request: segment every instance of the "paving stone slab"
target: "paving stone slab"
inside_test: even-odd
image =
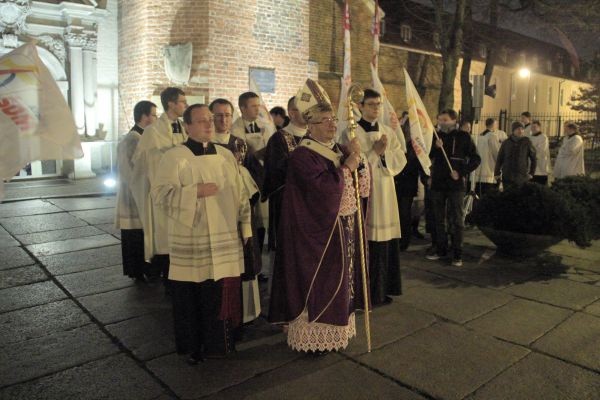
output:
[[[48,256],[39,257],[40,262],[54,275],[59,275],[72,273],[121,264],[122,262],[121,249],[120,245],[104,247]]]
[[[411,289],[412,288],[422,286],[432,286],[434,287],[443,286],[449,282],[446,278],[439,275],[422,270],[413,268],[408,268],[404,267],[401,271],[402,277],[402,286],[403,290]]]
[[[599,375],[584,369],[541,354],[532,353],[478,390],[468,399],[477,400],[529,400],[533,399],[556,400],[572,399],[581,400],[597,400],[600,393],[600,379]]]
[[[484,287],[503,288],[527,281],[532,279],[540,273],[535,270],[524,268],[514,268],[514,264],[505,264],[500,260],[490,259],[482,262],[465,262],[465,266],[461,268],[442,268],[436,271],[438,274],[465,282]]]
[[[586,260],[600,262],[600,250],[592,248],[588,248],[584,249],[580,248],[573,243],[567,241],[563,241],[558,244],[551,247],[547,250],[548,252],[562,256],[568,256]]]
[[[399,301],[411,304],[417,308],[456,322],[461,323],[471,320],[509,302],[513,297],[498,291],[471,286],[466,287],[441,287],[437,288],[421,287],[410,289],[405,294],[400,297]]]
[[[50,203],[42,200],[30,200],[28,201],[20,201],[0,204],[0,218],[7,218],[19,216],[53,213],[62,211],[61,209]]]
[[[63,291],[51,281],[47,281],[23,286],[14,287],[0,290],[0,313],[47,303],[63,299],[67,297]]]
[[[372,349],[373,351],[433,324],[437,319],[430,314],[417,310],[413,306],[406,304],[395,302],[389,305],[376,308],[371,312],[370,327],[371,331]],[[344,353],[351,355],[355,355],[362,354],[367,352],[367,346],[364,319],[364,314],[360,313],[356,319],[357,337],[352,340]]]
[[[292,361],[300,356],[293,352],[284,344],[278,344],[273,346],[260,346],[251,348],[245,351],[238,352],[225,359],[215,360],[210,360],[193,367],[188,367],[185,362],[185,357],[174,354],[155,359],[147,363],[148,368],[160,379],[164,382],[179,396],[183,399],[192,399],[212,394],[245,381],[258,374],[274,369]]]
[[[26,341],[0,347],[0,387],[23,382],[38,377],[110,355],[118,352],[118,348],[94,325],[88,325],[81,328],[57,333]]]
[[[149,286],[136,285],[134,286],[108,292],[82,297],[79,300],[90,312],[104,324],[109,324],[125,320],[130,318],[158,312],[168,314],[172,313],[171,299],[164,295],[164,290],[161,285]]]
[[[109,223],[105,224],[101,224],[95,225],[97,228],[105,232],[115,236],[119,238],[121,238],[121,230],[116,228],[115,229],[114,223]]]
[[[469,322],[467,326],[480,332],[512,342],[527,346],[561,323],[573,313],[569,310],[531,301],[519,299],[515,299],[507,304],[481,317]]]
[[[44,281],[49,279],[42,269],[36,265],[29,266],[6,270],[0,270],[0,289],[24,285]]]
[[[20,243],[16,240],[1,226],[0,227],[0,248],[16,246],[20,246]]]
[[[147,360],[175,352],[175,345],[173,327],[172,313],[168,312],[151,314],[129,319],[115,324],[107,325],[106,328],[126,347],[133,352],[134,355],[140,359]]]
[[[106,196],[102,197],[85,197],[73,198],[51,199],[49,201],[64,210],[68,211],[91,210],[106,208],[114,208],[116,204],[115,196]]]
[[[106,209],[101,209],[81,211],[72,211],[69,213],[93,225],[100,224],[105,224],[114,222],[115,214],[114,208],[110,208]]]
[[[5,247],[0,249],[0,270],[2,270],[25,266],[35,264],[35,262],[23,248],[19,247]]]
[[[302,355],[295,360],[280,367],[254,377],[238,385],[234,385],[206,398],[212,400],[246,399],[250,396],[261,393],[269,388],[287,384],[306,377],[314,373],[319,373],[331,366],[340,365],[341,362],[345,361],[343,357],[335,353],[331,353],[325,356],[317,357]],[[305,398],[322,398],[326,399],[327,397],[306,396]],[[287,395],[294,395],[288,392],[283,398],[287,398]],[[319,389],[310,384],[311,389]],[[302,391],[304,394],[307,389],[305,386]]]
[[[576,313],[560,325],[537,341],[532,346],[544,352],[575,363],[595,370],[600,372],[600,318],[584,313]]]
[[[58,276],[57,278],[63,285],[73,296],[78,297],[119,289],[135,285],[135,281],[128,277],[123,275],[123,268],[119,265],[76,273]]]
[[[2,224],[7,231],[14,235],[25,234],[46,231],[55,230],[87,225],[86,222],[66,212],[59,213],[27,216],[20,216],[0,219],[0,224]]]
[[[2,345],[19,342],[39,337],[59,331],[66,330],[85,325],[91,322],[87,315],[71,300],[64,300],[47,304],[16,311],[0,314],[0,340]]]
[[[579,283],[564,279],[552,279],[544,281],[528,282],[507,288],[505,292],[513,294],[517,296],[534,300],[575,310],[580,310],[600,298],[600,288],[587,284]]]
[[[438,323],[388,346],[384,350],[360,356],[359,360],[369,366],[408,385],[419,389],[436,398],[451,399],[461,399],[528,354],[527,349],[468,331],[462,327],[446,323]]]
[[[78,400],[122,399],[149,400],[155,399],[163,393],[161,386],[145,371],[138,366],[135,362],[125,355],[115,355],[66,370],[35,380],[0,390],[0,398],[12,399],[45,400],[65,400],[69,399]]]
[[[592,314],[596,316],[600,317],[600,300],[599,300],[585,308],[585,312]]]
[[[111,235],[105,234],[95,236],[71,239],[31,245],[26,247],[37,257],[73,252],[87,249],[104,247],[121,243],[120,241]]]
[[[253,393],[236,391],[234,395],[231,391],[227,391],[209,399],[213,400],[220,399],[233,398],[250,400],[254,399],[282,399],[291,400],[296,399],[300,400],[307,399],[387,399],[420,400],[425,398],[359,365],[349,361],[343,361],[316,371],[309,361],[302,364],[308,369],[305,374],[295,373],[290,374],[287,382],[266,384],[256,389]]]
[[[19,235],[16,236],[19,241],[25,245],[37,244],[85,237],[104,234],[103,231],[92,226],[84,226],[80,227],[70,228],[50,231]]]

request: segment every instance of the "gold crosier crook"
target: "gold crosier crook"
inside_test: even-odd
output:
[[[359,179],[358,170],[353,171],[355,190],[357,202],[358,225],[362,281],[363,285],[364,307],[364,316],[367,341],[367,346],[368,352],[371,352],[370,317],[369,296],[369,283],[366,266],[364,231],[363,218],[359,185]],[[346,100],[346,103],[348,115],[347,119],[348,123],[348,137],[350,141],[356,137],[355,133],[357,126],[353,111],[353,104],[362,100],[364,92],[361,86],[355,83],[350,86]]]

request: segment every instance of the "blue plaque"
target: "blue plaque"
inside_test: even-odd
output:
[[[275,71],[274,69],[250,67],[249,72],[250,78],[252,78],[258,87],[261,93],[275,93]]]

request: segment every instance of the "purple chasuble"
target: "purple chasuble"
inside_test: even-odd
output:
[[[362,284],[360,278],[360,255],[358,241],[358,226],[353,230],[356,247],[353,259],[354,267],[350,277],[347,242],[343,238],[343,225],[338,214],[344,189],[344,175],[341,167],[336,168],[331,160],[306,147],[300,146],[290,155],[283,197],[270,304],[269,322],[283,323],[295,320],[306,307],[309,321],[342,326],[347,325],[349,314],[362,304]],[[338,146],[344,155],[349,154],[346,148]],[[312,140],[311,145],[322,146]],[[354,296],[350,295],[352,285]]]

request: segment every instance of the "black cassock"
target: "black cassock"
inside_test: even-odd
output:
[[[261,199],[263,201],[269,200],[268,250],[272,251],[276,250],[277,230],[281,213],[283,193],[287,172],[288,162],[290,154],[300,142],[302,138],[283,130],[278,130],[269,140],[266,147],[264,158],[265,169],[264,182]]]
[[[193,282],[170,280],[172,291],[172,296],[176,349],[179,354],[190,354],[194,360],[199,360],[205,357],[221,357],[235,350],[235,333],[240,324],[242,315],[240,278],[224,278],[217,281],[207,280],[199,283]],[[184,143],[196,156],[217,154],[215,145],[211,143],[206,147],[191,139]]]
[[[259,239],[257,231],[257,219],[255,211],[255,206],[260,198],[258,192],[250,199],[251,211],[252,238],[244,246],[244,273],[242,276],[242,281],[249,281],[253,280],[262,268]],[[241,164],[250,172],[250,174],[260,188],[263,179],[264,169],[250,149],[249,148]],[[222,146],[230,150],[237,157],[236,153],[244,146],[244,140],[231,135],[227,144],[218,143]]]

